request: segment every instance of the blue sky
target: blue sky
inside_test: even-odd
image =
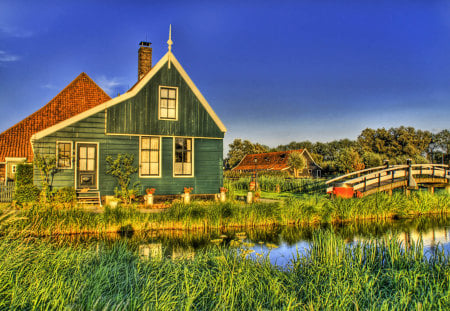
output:
[[[237,138],[248,139],[272,146],[303,140],[324,142],[342,138],[355,138],[365,128],[410,126],[435,132],[450,127],[450,3],[443,1],[232,1],[217,2],[212,1],[17,1],[1,0],[0,5],[0,131],[5,130],[44,105],[79,74],[84,71],[113,97],[124,92],[137,81],[137,51],[139,41],[147,39],[152,42],[154,64],[167,51],[168,27],[172,23],[173,52],[228,129],[225,145]]]

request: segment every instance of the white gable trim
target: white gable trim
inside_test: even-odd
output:
[[[223,133],[227,132],[227,129],[215,113],[211,107],[198,89],[188,75],[184,70],[181,65],[172,53],[171,52],[170,59],[171,63],[176,67],[180,74],[204,107],[215,122],[216,124]],[[166,55],[170,53],[169,51]]]
[[[137,95],[137,94],[153,77],[165,64],[169,59],[169,53],[171,62],[176,68],[182,77],[188,85],[222,132],[228,131],[221,121],[212,109],[206,100],[192,81],[184,70],[179,62],[171,52],[167,52],[158,62],[137,84],[131,91],[116,97],[100,105],[94,107],[88,110],[68,119],[46,129],[36,133],[31,137],[31,141],[37,140],[42,138],[64,128],[95,114],[116,105]]]
[[[313,158],[307,149],[305,148],[302,153],[302,154],[306,152],[308,155],[310,159],[314,164],[316,166],[321,169],[322,169],[314,160]]]

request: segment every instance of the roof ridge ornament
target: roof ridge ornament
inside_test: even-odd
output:
[[[170,23],[169,30],[169,38],[167,42],[168,46],[168,67],[170,70],[171,66],[170,56],[173,43],[173,41],[171,39],[171,25]]]

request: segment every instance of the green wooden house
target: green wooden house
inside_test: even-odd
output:
[[[52,187],[56,189],[69,186],[79,190],[89,189],[100,192],[101,196],[114,194],[114,189],[119,186],[117,180],[106,173],[107,169],[106,157],[110,156],[115,157],[119,154],[133,154],[138,172],[134,174],[130,184],[138,183],[142,195],[146,188],[155,188],[157,195],[181,194],[185,187],[193,187],[193,194],[211,194],[218,193],[223,184],[222,170],[223,156],[223,140],[226,128],[184,70],[171,51],[171,43],[169,38],[169,50],[152,68],[150,43],[142,42],[139,51],[139,81],[126,93],[33,135],[31,139],[34,153],[56,158],[57,170],[52,179]],[[35,168],[35,184],[40,184],[39,175]]]

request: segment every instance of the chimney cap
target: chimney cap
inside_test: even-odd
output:
[[[151,45],[151,42],[141,41],[139,44],[139,46],[143,46],[148,47]]]

